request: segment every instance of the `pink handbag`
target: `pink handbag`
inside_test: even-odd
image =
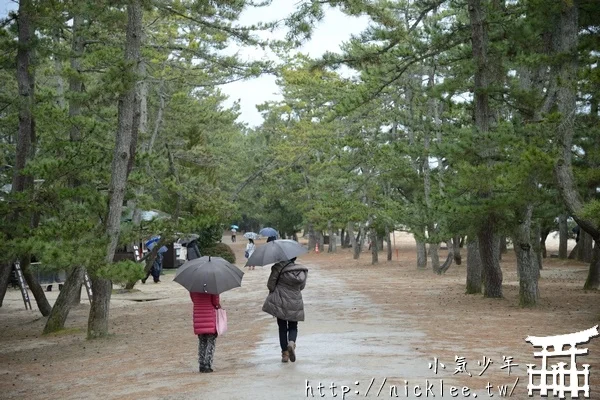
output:
[[[227,315],[225,309],[221,308],[215,309],[216,313],[216,325],[217,335],[221,335],[227,331]]]

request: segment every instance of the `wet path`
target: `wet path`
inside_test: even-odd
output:
[[[229,332],[218,339],[212,374],[198,374],[196,335],[192,334],[191,303],[187,290],[172,281],[173,273],[161,277],[162,283],[141,285],[139,292],[113,295],[111,303],[111,338],[86,342],[84,334],[89,306],[86,302],[72,312],[69,321],[75,331],[64,335],[40,337],[43,321],[33,313],[14,308],[0,311],[7,322],[3,329],[13,326],[22,328],[17,334],[0,333],[0,398],[61,399],[199,399],[222,400],[334,398],[449,398],[452,370],[441,371],[436,375],[427,365],[434,359],[425,357],[419,349],[424,335],[418,328],[420,320],[403,315],[394,305],[402,298],[385,299],[383,306],[368,296],[378,293],[379,277],[376,270],[333,268],[308,263],[309,277],[304,293],[306,321],[299,323],[297,363],[281,363],[276,320],[260,310],[267,292],[266,283],[270,268],[260,268],[246,272],[242,287],[222,294],[222,303],[228,312]],[[445,397],[440,396],[440,378],[445,382]],[[10,301],[18,305],[17,293],[12,293]],[[414,396],[415,384],[421,396]],[[426,390],[426,379],[432,386]]]
[[[428,366],[428,361],[412,349],[418,346],[421,333],[403,322],[402,316],[388,314],[362,294],[350,291],[343,280],[325,269],[315,265],[308,265],[310,272],[304,295],[307,320],[299,324],[299,332],[296,363],[281,364],[276,322],[273,318],[263,313],[259,318],[262,328],[259,341],[253,350],[242,355],[235,365],[224,365],[219,360],[225,350],[218,351],[215,362],[215,368],[220,370],[209,376],[201,376],[206,382],[201,391],[189,396],[181,394],[165,397],[171,399],[196,398],[201,393],[212,399],[297,399],[311,397],[340,399],[345,392],[344,398],[376,398],[379,390],[379,397],[390,398],[390,389],[401,398],[414,398],[414,386],[419,384],[424,398],[426,378],[435,383],[435,388],[428,394],[434,393],[436,398],[440,398],[439,377]],[[268,269],[249,271],[245,277],[245,285],[255,285],[266,282]],[[227,338],[221,338],[222,342],[233,339],[234,332]],[[406,396],[405,381],[408,381],[409,397]],[[230,374],[229,368],[235,368],[235,374]],[[323,389],[317,388],[321,382]]]

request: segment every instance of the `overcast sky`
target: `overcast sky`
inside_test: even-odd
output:
[[[341,12],[335,9],[328,9],[324,20],[320,22],[313,34],[312,39],[298,50],[316,58],[327,51],[338,51],[340,44],[349,39],[351,34],[358,34],[368,25],[367,17],[355,18],[346,16]],[[240,121],[245,122],[252,126],[259,125],[262,121],[262,117],[255,106],[267,101],[280,99],[279,90],[273,76],[261,76],[261,77],[245,81],[236,82],[221,86],[221,90],[231,98],[228,104],[233,104],[235,100],[240,100],[241,112]],[[272,6],[255,9],[249,9],[243,13],[239,22],[243,25],[282,19],[293,12],[298,0],[273,0]],[[273,56],[259,49],[239,49],[231,48],[232,53],[239,51],[243,58],[247,60],[260,60]],[[10,0],[0,0],[0,18],[6,16],[7,12],[17,8],[17,2]],[[282,39],[285,34],[285,30],[281,29],[271,33],[260,34],[264,38]]]

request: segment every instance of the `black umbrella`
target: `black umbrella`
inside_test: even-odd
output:
[[[268,243],[257,248],[247,261],[246,265],[261,266],[289,260],[307,252],[307,250],[294,240],[280,239],[282,240],[275,240]]]
[[[219,257],[204,256],[193,260],[188,261],[178,268],[175,276],[174,281],[182,285],[190,292],[201,292],[215,294],[219,294],[236,287],[240,287],[244,272],[223,258]]]

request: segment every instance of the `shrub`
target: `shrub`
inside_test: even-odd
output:
[[[231,248],[226,244],[222,243],[218,243],[213,246],[203,249],[201,251],[202,256],[209,256],[220,257],[225,259],[231,263],[234,264],[236,260],[235,254]]]

